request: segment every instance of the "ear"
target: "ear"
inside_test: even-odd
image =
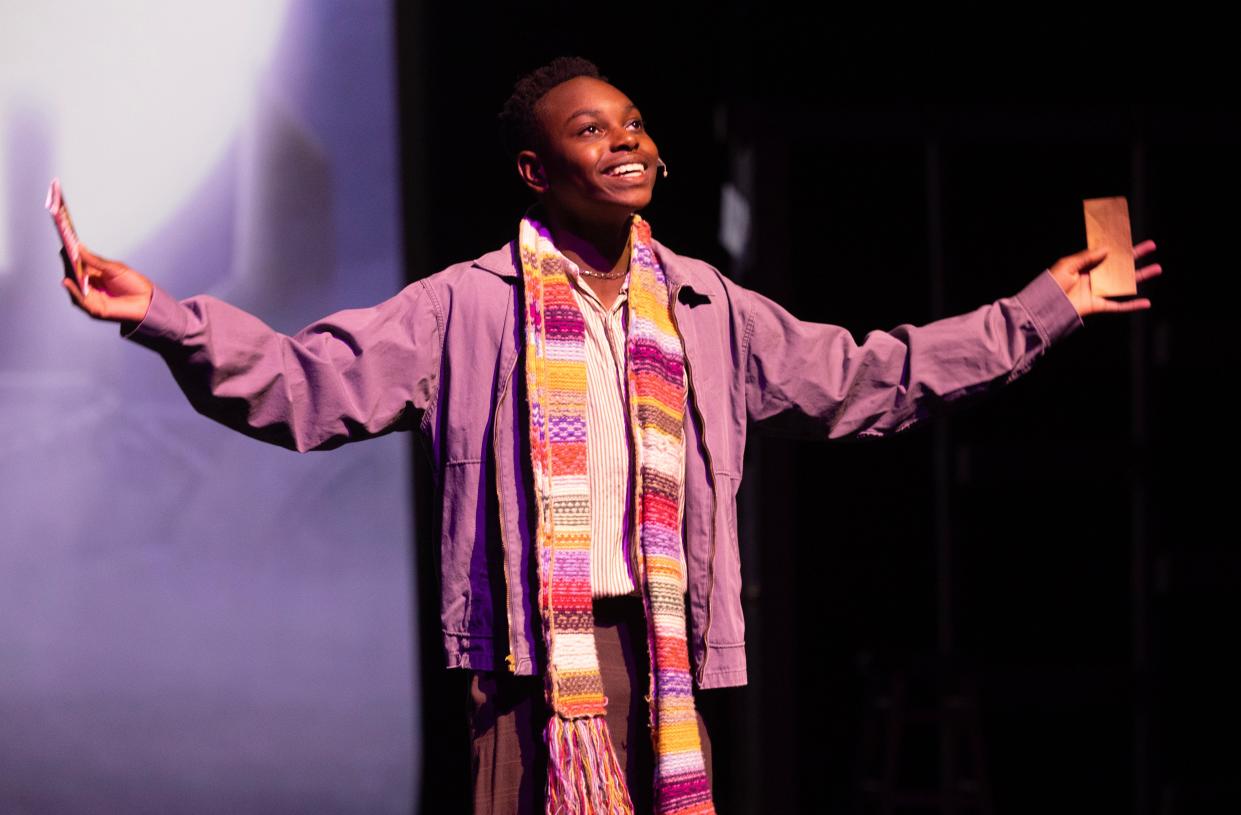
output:
[[[531,150],[522,150],[517,157],[517,170],[523,181],[529,188],[537,194],[545,193],[549,186],[543,164],[535,152]]]

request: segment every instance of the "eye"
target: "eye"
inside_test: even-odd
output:
[[[644,130],[644,122],[641,118],[637,118],[630,121],[629,126],[637,130]]]
[[[578,135],[583,135],[588,133],[593,134],[599,132],[598,126],[594,124],[590,124],[581,129],[578,133]]]

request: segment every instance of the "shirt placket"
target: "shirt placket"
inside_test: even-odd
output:
[[[627,283],[620,291],[610,310],[605,308],[588,283],[573,266],[574,273],[572,277],[582,301],[592,314],[589,320],[601,329],[611,362],[609,376],[623,410],[627,411],[628,399],[627,377],[625,360]],[[625,445],[628,458],[628,476],[623,499],[625,507],[619,541],[626,564],[630,582],[635,587],[640,586],[632,530],[633,497],[632,492],[634,472],[632,429],[626,420],[625,435]]]
[[[627,338],[626,313],[627,287],[621,290],[609,314],[604,315],[604,324],[609,346],[613,355],[614,371],[623,405],[629,406],[625,343]],[[633,437],[634,428],[627,421],[626,438],[629,457],[629,473],[625,501],[627,510],[622,527],[622,544],[631,579],[636,590],[641,591],[641,579],[638,568],[633,519],[633,499],[632,488],[635,480],[633,452],[635,445]]]

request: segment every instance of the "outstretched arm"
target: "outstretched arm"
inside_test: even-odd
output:
[[[196,411],[252,437],[298,451],[327,449],[394,430],[417,411],[425,410],[434,399],[441,348],[440,314],[428,286],[420,280],[374,308],[343,310],[313,323],[292,336],[279,333],[252,315],[211,296],[201,295],[178,302],[140,273],[118,262],[101,258],[83,249],[83,267],[64,280],[74,304],[95,318],[121,323],[121,335],[160,353]],[[91,291],[84,296],[79,281],[84,274],[91,277]]]
[[[801,435],[831,439],[890,435],[925,419],[935,407],[1022,376],[1051,344],[1079,328],[1085,315],[1102,311],[1128,311],[1149,308],[1150,300],[1113,301],[1094,296],[1089,289],[1089,271],[1101,262],[1105,252],[1088,250],[1061,259],[1018,293],[967,313],[919,326],[904,324],[891,330],[870,332],[859,346],[845,328],[798,320],[773,301],[751,292],[752,303],[747,323],[746,396],[749,419]],[[1158,263],[1138,270],[1139,283],[1161,272]],[[1153,241],[1134,246],[1135,258],[1154,250]]]

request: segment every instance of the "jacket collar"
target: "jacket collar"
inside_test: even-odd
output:
[[[508,243],[475,259],[473,265],[506,279],[518,280],[521,275],[518,259],[518,241],[514,239]],[[703,295],[693,284],[695,276],[693,268],[686,258],[671,250],[652,237],[652,244],[668,279],[674,290],[681,286],[686,286]]]

